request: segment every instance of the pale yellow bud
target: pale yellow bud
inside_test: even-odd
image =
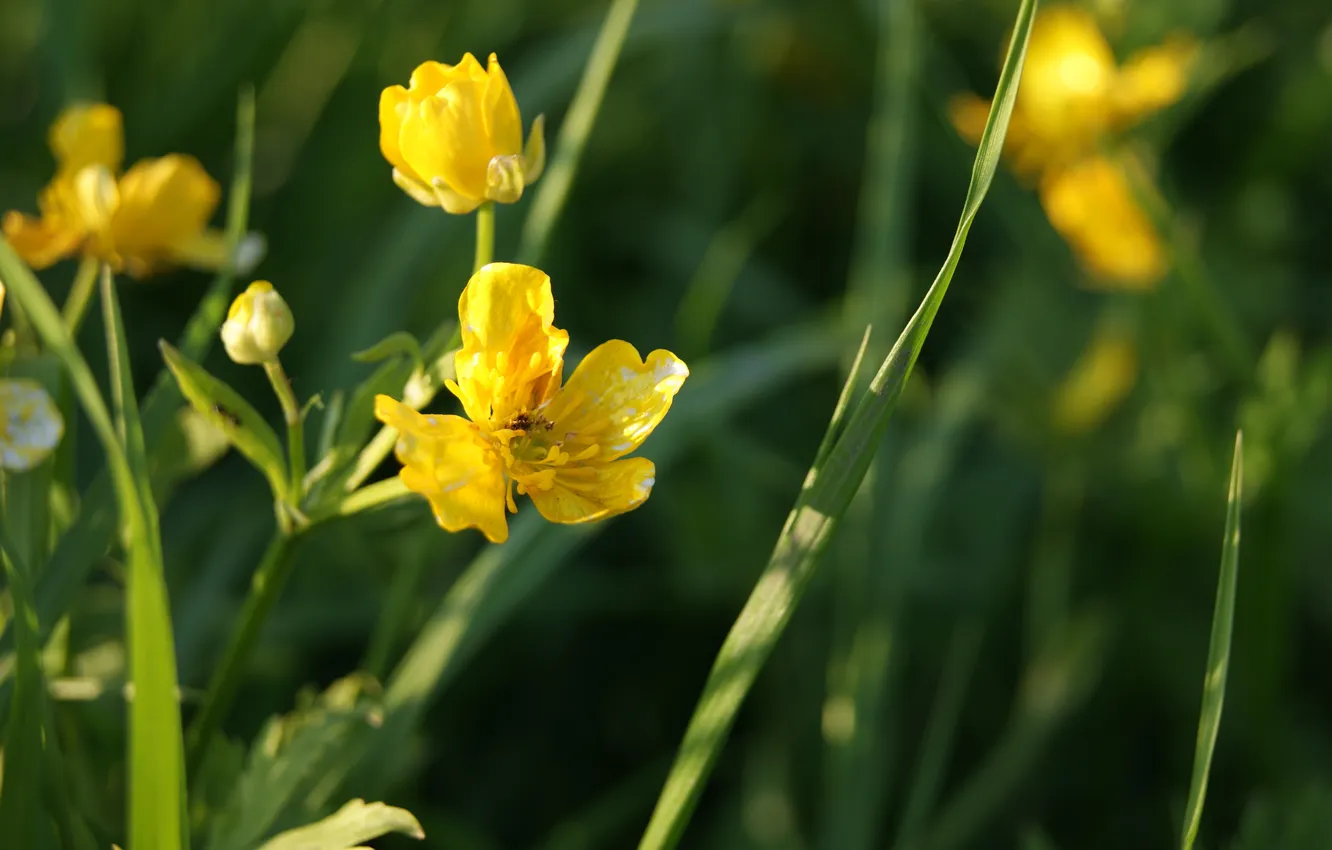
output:
[[[268,281],[255,281],[233,301],[221,330],[222,341],[229,357],[235,362],[247,365],[260,364],[274,360],[294,332],[294,318],[288,305]]]

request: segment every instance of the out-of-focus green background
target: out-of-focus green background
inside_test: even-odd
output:
[[[889,438],[892,461],[877,470],[892,521],[848,526],[750,698],[683,847],[845,850],[892,845],[944,683],[962,687],[954,740],[927,823],[932,847],[1166,847],[1178,832],[1192,760],[1234,429],[1246,429],[1246,510],[1230,684],[1202,835],[1207,848],[1315,850],[1332,844],[1332,447],[1325,434],[1332,389],[1332,11],[1320,0],[1104,0],[1091,4],[1120,56],[1182,28],[1216,49],[1217,80],[1138,133],[1211,303],[1174,272],[1150,293],[1095,291],[1025,185],[1000,171]],[[716,650],[766,559],[825,425],[866,310],[845,297],[864,192],[883,193],[864,178],[880,29],[874,4],[849,0],[642,0],[550,247],[542,258],[575,353],[613,337],[677,351],[699,374],[737,352],[758,352],[710,413],[689,418],[647,504],[547,558],[554,569],[451,671],[382,796],[417,813],[434,848],[623,848],[637,840]],[[499,53],[527,122],[544,111],[552,143],[607,5],[601,0],[333,0],[309,4],[282,0],[5,0],[0,6],[0,209],[30,209],[52,169],[45,129],[67,101],[103,98],[125,112],[128,158],[191,152],[225,185],[229,181],[237,88],[251,82],[259,95],[252,225],[269,243],[255,276],[273,280],[293,307],[299,328],[283,359],[302,396],[350,388],[371,370],[348,355],[403,327],[422,336],[451,314],[471,263],[473,220],[419,207],[394,186],[378,149],[377,96],[423,60]],[[479,534],[441,532],[420,504],[322,528],[306,546],[257,652],[226,732],[248,742],[268,716],[294,708],[300,687],[322,687],[360,666],[394,587],[408,587],[389,660],[396,660],[479,546]],[[990,92],[1015,2],[920,0],[912,33],[900,132],[905,166],[890,231],[867,236],[860,250],[884,243],[903,273],[869,285],[918,300],[945,256],[974,156],[947,122],[944,104],[956,91]],[[185,697],[205,682],[274,520],[264,480],[236,456],[177,489],[161,520]],[[1097,427],[1071,436],[1051,428],[1051,398],[1100,321],[1133,327],[1141,366],[1134,391]],[[176,335],[207,282],[184,270],[121,287],[139,385],[158,372],[157,338]],[[80,598],[70,639],[90,675],[119,676],[120,574],[108,563]],[[118,784],[123,706],[109,697],[67,705],[99,782]],[[217,352],[208,364],[279,421],[260,370],[232,366]],[[837,697],[850,668],[883,676],[882,698],[867,716]],[[1237,370],[1211,335],[1210,308],[1235,317],[1248,359]],[[530,199],[498,209],[496,258],[512,260]],[[875,656],[867,663],[847,637],[868,621]],[[73,276],[70,262],[42,275],[59,297]],[[778,368],[786,334],[810,350]],[[84,349],[101,352],[99,328],[87,328]],[[86,434],[85,474],[98,462]],[[874,329],[885,344],[901,326]]]

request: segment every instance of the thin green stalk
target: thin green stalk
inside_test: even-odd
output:
[[[72,287],[62,308],[62,316],[69,334],[73,337],[77,335],[98,280],[99,263],[95,258],[87,257],[80,262]]]
[[[1193,769],[1181,839],[1182,850],[1191,850],[1198,832],[1208,783],[1211,763],[1220,725],[1229,665],[1237,586],[1243,476],[1243,447],[1242,434],[1237,432],[1228,491],[1228,502],[1220,570],[1214,610]]]
[[[299,509],[303,496],[304,481],[306,473],[306,459],[304,445],[304,425],[300,407],[288,378],[279,360],[275,358],[262,364],[266,374],[279,400],[287,427],[290,476],[293,507]]]
[[[476,211],[476,235],[473,274],[492,261],[494,241],[494,227],[495,213],[494,202],[486,201],[479,206]]]
[[[566,201],[580,161],[600,109],[607,88],[638,5],[638,0],[612,0],[584,70],[583,75],[563,121],[554,152],[525,221],[518,256],[521,263],[536,264],[543,255],[555,223]]]
[[[186,758],[187,778],[192,784],[207,752],[209,742],[233,704],[244,670],[268,616],[290,575],[301,535],[278,532],[271,540],[252,578],[249,592],[238,616],[230,640],[210,679],[200,711],[190,724],[186,737]]]
[[[312,517],[312,522],[318,522],[330,516],[345,516],[380,507],[408,496],[412,493],[397,475],[390,478],[359,488],[335,505],[330,514],[322,514],[317,517]]]

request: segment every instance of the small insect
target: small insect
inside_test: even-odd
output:
[[[508,425],[509,429],[526,432],[538,428],[542,428],[548,431],[553,428],[553,423],[546,420],[538,414],[533,414],[529,412],[522,412],[515,416]]]
[[[240,425],[240,417],[220,403],[213,404],[213,411],[230,425],[236,427]]]

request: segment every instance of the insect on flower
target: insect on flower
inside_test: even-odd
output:
[[[642,457],[629,457],[661,421],[689,372],[685,364],[667,350],[652,351],[644,360],[631,344],[617,339],[601,344],[585,357],[567,381],[561,381],[568,333],[553,326],[553,299],[549,278],[537,268],[494,262],[474,274],[458,303],[464,345],[455,357],[456,380],[446,384],[462,403],[466,416],[423,414],[388,396],[375,397],[376,417],[399,432],[396,453],[403,466],[400,476],[405,486],[429,499],[438,523],[449,532],[475,526],[492,542],[503,542],[508,535],[506,510],[517,512],[514,493],[529,495],[541,514],[554,523],[583,523],[630,511],[647,500],[655,480],[655,464]]]

